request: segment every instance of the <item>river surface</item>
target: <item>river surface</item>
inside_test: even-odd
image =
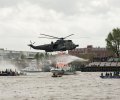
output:
[[[55,78],[51,77],[52,74],[48,72],[43,72],[39,73],[29,74],[26,76],[16,76],[10,77],[12,76],[6,77],[0,77],[0,100],[119,100],[120,96],[120,79],[102,79],[98,76],[100,76],[100,73],[96,73],[95,71],[94,73],[88,72],[90,73],[84,72],[77,72],[77,74],[76,75],[72,75]]]

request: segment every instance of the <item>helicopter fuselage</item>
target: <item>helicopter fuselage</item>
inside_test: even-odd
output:
[[[31,44],[29,46],[33,48],[33,49],[40,50],[45,50],[47,52],[60,51],[72,50],[76,48],[78,45],[76,45],[70,42],[63,42],[63,44],[61,40],[61,43],[59,40],[59,44],[57,40],[57,42],[49,44],[41,45],[35,46]]]
[[[71,41],[73,40],[66,40],[64,39],[71,36],[74,34],[71,34],[65,37],[60,38],[58,37],[53,36],[44,34],[40,34],[48,37],[50,38],[57,39],[59,39],[57,41],[53,43],[52,41],[51,44],[40,45],[36,46],[33,45],[35,42],[32,44],[32,41],[31,44],[27,45],[34,49],[39,50],[45,50],[47,52],[60,51],[72,50],[76,48],[77,47],[79,46],[75,44]],[[42,38],[44,38],[43,36]]]

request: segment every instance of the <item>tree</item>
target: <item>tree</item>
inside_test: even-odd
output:
[[[49,53],[46,52],[45,55],[46,60],[49,56]]]
[[[109,33],[107,38],[106,39],[107,45],[107,49],[111,51],[116,54],[117,58],[118,57],[120,56],[119,52],[120,54],[120,28],[115,28],[117,29],[113,29],[112,32]]]
[[[35,58],[37,60],[41,59],[40,58],[40,54],[38,53],[36,53]]]
[[[37,67],[39,66],[40,54],[38,53],[36,53],[34,59],[35,57],[36,61]]]
[[[44,54],[42,53],[40,53],[39,56],[41,60],[44,58]]]
[[[22,61],[23,60],[27,57],[23,54],[21,56]]]

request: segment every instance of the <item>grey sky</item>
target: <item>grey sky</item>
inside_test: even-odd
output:
[[[85,47],[90,44],[96,46],[100,46],[105,47],[106,43],[105,44],[105,39],[108,34],[113,28],[120,27],[120,22],[119,17],[120,19],[120,0],[0,0],[0,48],[5,48],[15,50],[29,50],[29,47],[26,45],[30,43],[28,42],[31,40],[36,42],[36,45],[48,43],[49,43],[53,40],[44,39],[40,39],[38,38],[40,33],[57,36],[59,37],[63,37],[70,34],[76,34],[68,39],[73,39],[74,42],[80,45],[79,47]],[[80,38],[82,37],[90,37],[88,38]]]

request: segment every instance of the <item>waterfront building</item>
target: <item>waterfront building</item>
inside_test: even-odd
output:
[[[102,61],[102,59],[107,60],[108,57],[114,56],[114,54],[113,54],[105,48],[98,47],[94,47],[91,45],[89,45],[85,48],[77,48],[73,50],[69,50],[68,52],[71,56],[72,55],[80,57],[85,58],[92,60],[97,60],[101,59]]]
[[[20,59],[23,54],[26,58],[33,58],[37,52],[23,51],[7,50],[6,50],[2,48],[0,48],[0,59],[4,59],[3,58],[7,60],[8,59]]]

